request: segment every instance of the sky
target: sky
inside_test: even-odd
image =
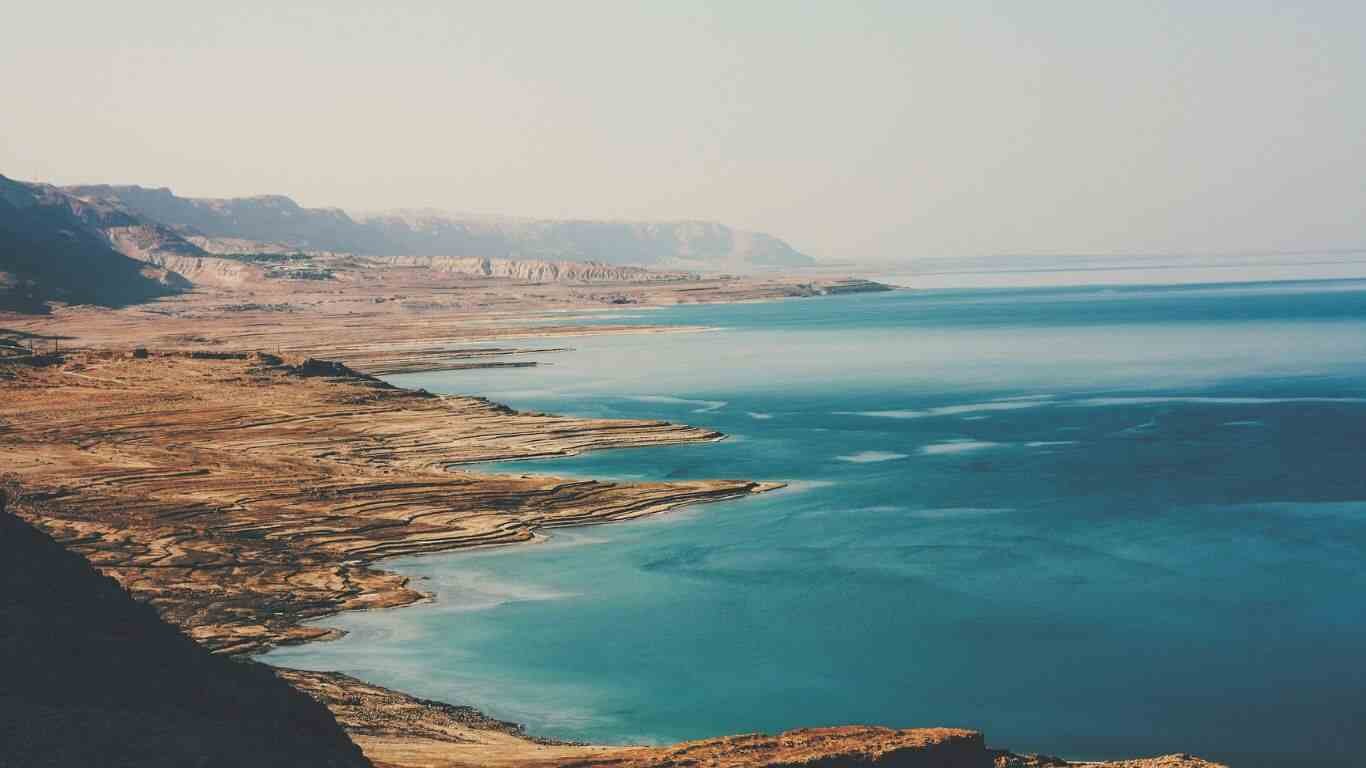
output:
[[[365,210],[418,207],[531,217],[653,220],[708,219],[775,234],[820,259],[873,261],[1003,254],[1223,253],[1366,247],[1366,3],[1240,0],[947,2],[760,2],[424,2],[420,0],[280,4],[258,0],[32,3],[7,16],[0,53],[0,175],[58,183],[138,183],[197,197],[284,193],[306,205]]]

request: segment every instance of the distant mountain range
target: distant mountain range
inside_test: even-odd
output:
[[[267,196],[221,199],[185,198],[166,189],[131,186],[87,185],[66,187],[64,191],[82,198],[107,201],[187,235],[247,239],[304,249],[348,252],[372,256],[472,257],[515,260],[590,261],[606,264],[709,271],[745,271],[810,265],[815,261],[778,238],[766,234],[733,229],[719,223],[692,221],[651,223],[572,220],[563,221],[483,217],[422,211],[351,215],[336,208],[304,208],[286,196]]]
[[[0,177],[0,310],[43,313],[51,302],[121,306],[181,292],[195,285],[243,286],[265,278],[329,279],[329,269],[298,251],[334,260],[353,253],[373,267],[420,267],[475,276],[533,281],[608,282],[693,279],[692,272],[746,272],[808,265],[814,261],[777,238],[708,222],[649,223],[504,219],[413,211],[353,216],[337,209],[309,209],[281,196],[216,199],[183,198],[164,188],[98,185],[60,187]]]

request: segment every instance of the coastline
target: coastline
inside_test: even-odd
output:
[[[515,477],[462,471],[462,464],[568,455],[589,450],[718,440],[720,434],[662,422],[579,419],[520,413],[480,398],[439,396],[397,388],[337,362],[224,350],[224,345],[260,342],[261,317],[232,315],[218,338],[151,353],[126,352],[161,322],[143,315],[99,339],[87,336],[98,316],[80,310],[60,320],[88,349],[14,367],[0,381],[13,394],[0,414],[0,448],[26,492],[30,520],[119,581],[202,644],[222,654],[253,655],[273,646],[331,639],[338,635],[304,623],[345,611],[407,606],[427,598],[399,575],[371,566],[390,557],[535,541],[539,530],[635,519],[697,504],[773,490],[781,485],[736,480],[681,483],[628,483],[538,475]],[[660,748],[553,744],[472,710],[423,700],[344,676],[284,670],[281,675],[326,705],[378,765],[657,765],[700,750],[727,766],[738,750],[780,752],[795,742],[832,754],[970,747],[973,755],[986,754],[981,734],[846,727],[755,742],[756,737],[729,737]],[[417,342],[441,340],[401,364],[428,371],[472,351],[467,345],[512,338],[661,332],[649,326],[573,326],[450,333],[468,314],[439,314]],[[392,340],[371,338],[338,358],[374,351],[367,364],[377,370],[399,353]],[[353,317],[326,339],[340,349],[357,338]],[[308,327],[278,329],[281,339],[324,338]],[[1062,765],[1066,763],[1001,762],[996,765]],[[452,498],[471,502],[452,510]],[[161,337],[184,338],[172,328]]]
[[[282,280],[206,286],[187,293],[118,309],[59,305],[48,315],[28,315],[0,312],[0,342],[10,337],[18,344],[35,338],[42,352],[59,340],[62,346],[124,351],[139,347],[162,352],[239,352],[256,350],[277,355],[325,358],[374,375],[440,370],[443,366],[477,362],[491,353],[515,351],[488,346],[507,341],[563,338],[590,335],[694,332],[701,329],[651,325],[564,322],[589,313],[608,319],[614,313],[654,310],[684,304],[735,303],[818,297],[847,284],[848,280],[773,275],[738,278],[705,278],[683,284],[667,282],[583,284],[569,283],[528,283],[406,268],[388,268],[339,273],[333,281]],[[893,289],[874,283],[860,283],[861,290],[880,292]]]
[[[522,539],[473,544],[407,554],[387,555],[375,561],[388,563],[387,573],[402,578],[407,589],[416,595],[410,601],[400,603],[349,607],[300,621],[302,627],[323,630],[320,634],[295,643],[283,643],[249,655],[255,660],[273,667],[298,672],[310,671],[273,663],[268,657],[271,652],[280,648],[307,644],[339,641],[349,636],[350,631],[335,627],[322,627],[320,623],[346,614],[379,612],[430,605],[444,604],[440,592],[412,588],[412,577],[405,574],[391,560],[502,550],[552,544],[551,531],[597,527],[679,514],[688,509],[710,504],[740,500],[752,495],[776,492],[790,487],[789,483],[774,481],[759,481],[753,490],[735,495],[686,501],[633,516],[609,519],[586,519],[535,525],[528,528],[529,537]],[[567,474],[536,474],[540,477],[598,482],[631,482],[606,478],[590,478]],[[568,741],[528,734],[527,739],[550,744],[581,744],[575,741]],[[520,461],[521,457],[514,459],[494,459],[467,463],[471,466],[488,465],[508,461]],[[579,455],[574,453],[529,458],[542,459]],[[522,729],[524,724],[511,723]],[[604,448],[598,450],[617,450],[617,448]]]
[[[636,519],[688,506],[774,490],[783,484],[735,480],[640,484],[467,472],[459,464],[552,456],[632,446],[714,441],[723,437],[715,432],[655,421],[613,421],[524,414],[480,398],[443,397],[397,388],[338,365],[312,361],[289,362],[267,355],[128,354],[80,351],[37,364],[11,367],[1,379],[0,452],[22,492],[19,514],[114,578],[203,645],[219,653],[252,657],[274,646],[337,638],[338,632],[305,623],[346,611],[406,607],[429,597],[378,563],[395,557],[543,540],[542,530]],[[368,728],[411,748],[417,724],[445,718],[443,707],[348,678],[312,679],[323,704],[344,708],[362,689],[399,707],[388,725],[376,726],[373,706],[364,710]],[[497,735],[498,749],[512,754],[515,726],[481,716],[438,727],[440,750]],[[543,758],[550,742],[523,734],[515,737]],[[577,759],[609,748],[554,745]],[[262,386],[271,391],[270,407],[260,408]],[[304,688],[304,672],[283,674]],[[350,518],[333,509],[339,503],[355,509]],[[491,503],[504,508],[491,514],[480,508]],[[460,457],[447,448],[462,445]]]
[[[164,614],[216,652],[249,653],[330,634],[300,623],[342,610],[407,605],[421,597],[399,576],[371,567],[378,560],[405,555],[531,540],[537,529],[641,517],[687,505],[771,490],[774,485],[742,480],[635,484],[469,472],[462,464],[564,455],[599,449],[716,440],[715,432],[656,421],[612,421],[523,414],[480,398],[441,397],[396,388],[339,366],[306,361],[292,364],[268,356],[210,357],[159,355],[141,359],[109,353],[80,353],[56,365],[24,370],[7,382],[5,451],[12,472],[35,500],[53,509],[35,522],[131,588],[145,593]],[[206,573],[229,573],[245,582],[239,595],[227,595]]]

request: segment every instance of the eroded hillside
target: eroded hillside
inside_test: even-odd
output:
[[[132,258],[120,251],[111,237],[132,246],[159,238],[157,227],[148,227],[114,206],[83,201],[48,185],[22,183],[0,176],[0,309],[31,313],[46,313],[48,302],[122,306],[177,293],[189,287],[188,281],[168,269]]]
[[[362,255],[464,257],[553,261],[594,261],[608,264],[714,271],[730,271],[807,266],[815,261],[777,237],[705,221],[631,222],[576,220],[547,220],[473,216],[431,211],[401,211],[353,216],[335,208],[307,208],[287,197],[276,195],[217,199],[180,197],[167,188],[149,188],[131,185],[88,185],[67,188],[72,194],[110,201],[190,235],[279,243],[292,248],[358,253]]]

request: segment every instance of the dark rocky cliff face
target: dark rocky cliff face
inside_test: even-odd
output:
[[[49,186],[19,182],[0,176],[0,308],[26,312],[44,312],[49,301],[108,306],[120,306],[172,294],[189,286],[183,278],[164,269],[123,255],[112,245],[104,228],[115,228],[130,234],[148,234],[135,217],[115,207],[86,203]]]
[[[11,514],[0,512],[0,766],[281,766],[326,766],[362,768],[370,765],[324,707],[282,681],[265,665],[214,656],[159,619],[152,607],[134,601],[116,582],[97,573],[86,561]]]
[[[373,253],[382,243],[377,232],[372,232],[338,209],[305,209],[288,197],[272,195],[225,199],[180,198],[167,188],[150,188],[133,185],[84,185],[63,188],[68,192],[83,197],[114,202],[144,217],[187,233],[224,238],[241,238],[308,249]]]

